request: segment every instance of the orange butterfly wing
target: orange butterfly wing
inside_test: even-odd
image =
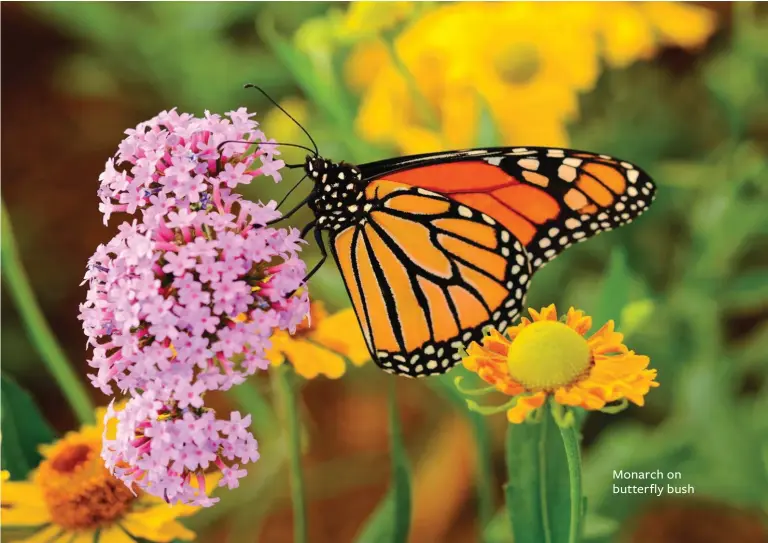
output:
[[[331,248],[342,274],[365,338],[375,362],[386,371],[416,377],[445,372],[459,361],[458,346],[482,338],[482,328],[489,323],[502,330],[518,316],[524,303],[525,292],[531,271],[522,246],[504,226],[488,216],[437,193],[387,180],[376,180],[367,185],[365,199],[368,214],[358,223],[332,234]]]
[[[603,155],[552,148],[517,148],[487,151],[486,156],[474,151],[470,157],[462,156],[460,161],[430,163],[429,156],[405,169],[382,174],[380,179],[435,191],[499,220],[525,247],[535,271],[575,242],[581,242],[596,234],[630,222],[648,208],[656,190],[649,177],[633,164]]]

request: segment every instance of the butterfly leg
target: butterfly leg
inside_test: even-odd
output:
[[[305,284],[322,266],[326,260],[328,255],[322,236],[322,231],[315,228],[314,234],[315,240],[321,253],[321,259],[309,272],[304,279]],[[315,227],[316,221],[310,223],[303,229],[301,237],[303,238]]]
[[[266,226],[270,226],[290,217],[300,210],[303,206],[304,207],[313,195],[312,194],[303,200],[296,206],[292,209],[278,218],[273,220],[266,223]]]

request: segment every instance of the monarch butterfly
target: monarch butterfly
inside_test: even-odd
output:
[[[609,156],[567,149],[539,147],[500,147],[422,154],[356,165],[322,159],[309,133],[300,125],[315,147],[303,164],[288,167],[301,167],[314,184],[309,196],[281,218],[286,218],[306,204],[316,216],[301,232],[304,238],[313,230],[323,258],[307,275],[311,277],[328,258],[322,232],[328,232],[330,248],[344,281],[373,360],[386,372],[414,377],[445,373],[462,358],[456,349],[482,337],[482,329],[489,324],[502,331],[521,314],[531,276],[570,245],[631,222],[648,208],[655,195],[655,186],[647,174],[635,165]]]

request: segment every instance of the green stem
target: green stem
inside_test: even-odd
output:
[[[15,302],[22,320],[33,344],[47,368],[53,376],[80,422],[84,424],[94,422],[94,407],[86,389],[73,370],[47,322],[38,304],[21,262],[17,249],[10,219],[4,203],[2,201],[2,235],[0,256],[2,260],[3,279],[6,284],[8,292]]]
[[[579,433],[578,428],[573,424],[566,427],[560,426],[560,431],[564,444],[569,474],[570,496],[570,519],[568,543],[576,543],[581,540],[582,499],[581,459],[580,452]]]
[[[288,431],[286,436],[288,441],[287,446],[291,472],[290,481],[293,511],[294,529],[294,543],[307,543],[306,507],[303,474],[301,463],[302,454],[301,439],[301,430],[294,391],[291,380],[292,367],[287,362],[276,368],[278,375],[278,390],[283,406]]]
[[[550,408],[549,404],[545,403],[540,409],[542,418],[540,422],[541,428],[539,435],[538,448],[538,470],[540,474],[539,483],[539,493],[542,522],[545,543],[552,543],[552,536],[550,524],[549,513],[550,508],[548,503],[549,493],[548,494],[547,467],[548,454],[547,445],[547,438],[549,422]]]

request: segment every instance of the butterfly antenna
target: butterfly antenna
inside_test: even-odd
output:
[[[307,136],[313,145],[315,157],[319,155],[318,147],[315,141],[306,129],[291,115],[281,106],[272,98],[260,87],[253,84],[246,84],[243,88],[252,88],[258,90],[266,98],[276,107],[280,110],[298,126]]]
[[[221,148],[225,145],[231,143],[238,143],[251,145],[255,145],[260,147],[269,145],[282,146],[288,146],[303,149],[311,153],[317,153],[312,149],[302,145],[292,143],[276,142],[267,141],[263,142],[258,141],[236,140],[227,140],[220,143],[217,147],[217,152],[221,154]]]

